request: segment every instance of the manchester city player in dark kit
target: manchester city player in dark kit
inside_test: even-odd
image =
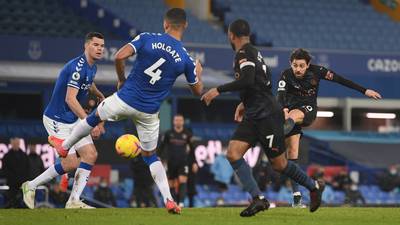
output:
[[[320,80],[322,79],[338,83],[342,85],[355,90],[373,99],[380,99],[381,97],[379,93],[361,86],[351,81],[344,78],[336,73],[321,66],[311,64],[311,56],[308,51],[301,49],[295,49],[290,56],[290,63],[291,67],[282,72],[278,85],[278,100],[282,106],[285,114],[286,123],[284,127],[286,136],[285,141],[288,159],[295,164],[298,158],[300,136],[301,138],[302,128],[311,125],[315,119],[317,114],[317,98]],[[298,184],[292,180],[293,198],[293,207],[302,207],[301,194],[298,188]]]
[[[235,113],[235,119],[239,124],[234,134],[229,143],[227,157],[236,173],[239,177],[244,187],[252,196],[253,200],[247,208],[240,213],[240,216],[245,217],[252,216],[259,212],[269,208],[269,203],[257,186],[250,168],[243,158],[243,156],[249,148],[260,142],[274,169],[295,180],[310,191],[310,211],[313,212],[318,209],[321,203],[321,197],[324,187],[323,181],[316,181],[307,176],[297,165],[292,162],[287,160],[285,156],[284,135],[283,127],[284,121],[284,115],[281,107],[272,94],[271,87],[271,73],[269,68],[264,62],[263,58],[258,50],[250,44],[250,27],[246,20],[239,19],[230,24],[228,34],[229,40],[233,48],[236,53],[234,63],[235,81],[211,89],[201,97],[208,106],[213,99],[223,92],[234,91],[240,91],[241,102],[238,106]]]

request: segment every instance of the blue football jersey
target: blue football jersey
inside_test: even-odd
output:
[[[156,33],[142,33],[137,36],[129,43],[134,50],[137,57],[135,61],[128,77],[122,88],[118,91],[117,95],[126,103],[132,107],[142,112],[149,113],[157,113],[163,100],[168,96],[173,85],[178,76],[185,74],[187,82],[192,85],[198,82],[195,72],[195,64],[180,41],[166,33],[162,34]]]
[[[66,97],[67,87],[71,87],[79,89],[77,96],[77,101],[82,101],[88,94],[88,90],[91,86],[95,76],[97,69],[96,65],[90,66],[87,61],[84,54],[66,63],[61,71],[57,80],[49,103],[45,110],[44,115],[56,121],[64,123],[74,123],[78,118],[71,110],[67,104],[65,100]]]

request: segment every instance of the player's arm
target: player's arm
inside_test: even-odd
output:
[[[371,98],[377,99],[381,99],[382,98],[380,94],[377,92],[373,90],[369,89],[367,89],[358,84],[339,75],[332,71],[326,70],[328,69],[321,67],[323,68],[319,71],[322,71],[322,79],[323,79],[335,82],[347,87],[355,90]]]
[[[245,61],[240,64],[240,74],[239,78],[229,83],[211,89],[206,93],[202,96],[201,100],[205,101],[206,105],[209,105],[213,99],[219,95],[220,93],[227,92],[239,91],[245,89],[249,87],[255,83],[255,63],[251,61]]]
[[[197,96],[201,96],[201,95],[203,91],[202,73],[202,66],[199,60],[196,60],[195,73],[197,78],[197,82],[194,84],[190,84],[189,86],[191,90],[192,93]]]
[[[115,67],[118,79],[118,83],[117,87],[119,90],[122,86],[126,79],[125,74],[125,61],[131,56],[135,54],[135,51],[131,44],[130,43],[123,46],[123,47],[119,49],[115,55]]]
[[[235,80],[231,82],[217,87],[217,91],[220,93],[227,92],[240,91],[247,88],[251,86],[255,83],[255,63],[250,61],[246,61],[240,64],[240,74],[239,79]]]
[[[287,100],[286,96],[287,92],[287,84],[285,72],[282,72],[280,79],[278,83],[277,95],[277,99],[278,101],[284,109],[287,108]]]
[[[89,90],[91,94],[95,95],[98,99],[98,102],[100,102],[104,100],[105,98],[105,97],[102,92],[98,89],[94,82],[93,82]]]
[[[68,86],[67,89],[66,98],[65,96],[65,101],[71,110],[75,115],[81,119],[84,119],[87,115],[83,108],[77,99],[77,95],[79,91],[79,89],[71,86]]]
[[[241,102],[237,107],[235,111],[234,120],[234,121],[239,122],[241,122],[243,120],[243,116],[245,111],[245,108],[243,102]]]

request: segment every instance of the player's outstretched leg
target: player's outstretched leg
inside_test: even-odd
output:
[[[142,152],[143,156],[143,159],[145,162],[149,167],[152,176],[162,195],[167,211],[172,214],[179,214],[181,213],[181,209],[176,203],[173,199],[171,194],[170,191],[167,177],[165,169],[160,161],[154,151],[150,151],[148,152]]]
[[[59,162],[58,164],[52,165],[41,174],[33,180],[24,182],[21,187],[23,195],[23,200],[25,204],[26,204],[28,208],[32,209],[34,208],[35,194],[35,193],[37,186],[44,184],[48,182],[57,176],[64,174],[65,172],[61,164]]]
[[[307,188],[310,192],[310,212],[313,212],[317,210],[321,204],[322,198],[322,193],[325,187],[325,183],[322,181],[316,181],[307,176],[301,168],[300,168],[295,164],[289,160],[285,169],[282,170],[282,173],[294,180],[294,181]]]

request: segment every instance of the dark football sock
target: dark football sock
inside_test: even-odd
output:
[[[284,124],[284,134],[286,135],[292,131],[293,127],[294,129],[295,124],[294,120],[290,118],[286,120]]]
[[[291,184],[292,188],[292,192],[294,193],[299,192],[299,186],[297,182],[292,179],[290,179]],[[298,166],[297,163],[297,159],[288,159],[291,161],[297,166]]]
[[[187,187],[186,183],[182,183],[180,184],[179,185],[178,199],[178,203],[183,203],[186,196],[187,188]]]
[[[238,176],[243,185],[244,189],[251,194],[252,197],[255,197],[263,195],[258,186],[252,174],[251,168],[248,165],[243,158],[240,159],[236,161],[232,162],[231,161],[231,165],[234,170]]]
[[[308,176],[306,174],[303,170],[294,163],[292,161],[288,160],[287,165],[287,167],[281,172],[292,179],[299,184],[305,187],[310,191],[312,191],[316,189],[316,185],[315,181]]]

